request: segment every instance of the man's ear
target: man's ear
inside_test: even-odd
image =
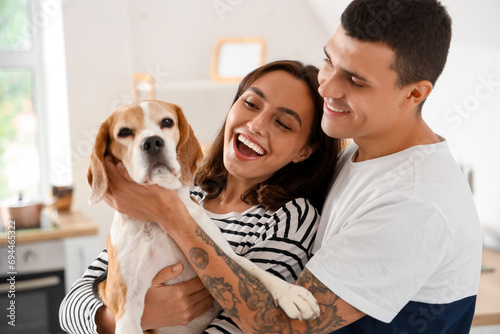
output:
[[[423,80],[410,85],[409,85],[408,89],[408,93],[405,102],[410,104],[411,109],[416,107],[426,99],[431,92],[433,88],[431,81]]]

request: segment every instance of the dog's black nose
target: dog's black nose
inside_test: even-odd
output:
[[[161,137],[157,136],[152,136],[143,140],[141,146],[144,151],[150,155],[155,155],[164,147],[165,143],[163,139]]]

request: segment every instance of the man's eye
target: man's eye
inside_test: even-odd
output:
[[[123,128],[119,131],[118,136],[118,137],[123,138],[125,138],[129,136],[133,135],[133,131],[129,128]]]
[[[351,84],[355,87],[359,88],[363,87],[363,85],[356,82],[353,78],[354,77],[350,77],[350,79],[349,80]]]
[[[174,125],[174,121],[172,119],[168,118],[164,118],[163,120],[162,118],[161,124],[161,128],[172,128]]]

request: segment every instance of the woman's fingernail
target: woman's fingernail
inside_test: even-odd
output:
[[[179,264],[174,265],[174,267],[172,268],[174,272],[177,272],[182,271],[182,264],[178,263]]]

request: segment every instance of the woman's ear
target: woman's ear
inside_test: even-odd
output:
[[[294,163],[298,163],[303,161],[307,159],[315,150],[315,148],[309,145],[307,145],[300,151],[298,156],[293,160]]]

